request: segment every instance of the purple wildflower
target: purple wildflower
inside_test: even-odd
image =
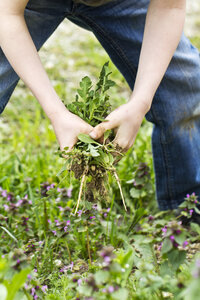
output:
[[[48,289],[48,287],[49,286],[45,285],[41,287],[41,289],[45,294]]]
[[[183,245],[184,248],[189,244],[188,241],[185,241],[184,240]]]
[[[70,198],[72,197],[72,188],[68,188],[67,191],[67,197]]]
[[[192,215],[194,211],[195,210],[191,209],[189,211],[190,216],[192,216]]]
[[[54,235],[55,237],[57,234],[57,233],[54,229],[52,232]]]
[[[34,289],[36,288],[32,288],[31,291],[31,295],[34,296],[36,290]]]
[[[113,286],[109,286],[108,289],[109,294],[110,293],[114,292],[114,287]]]
[[[175,238],[172,234],[170,237],[171,242],[172,241],[176,240],[175,239]]]
[[[67,220],[66,224],[67,226],[70,225],[70,220]]]
[[[58,206],[58,207],[61,212],[64,211],[64,208],[60,206]]]
[[[27,278],[28,278],[30,281],[32,277],[31,274],[28,274]]]
[[[33,270],[36,274],[38,272],[36,268]]]
[[[2,197],[6,198],[7,196],[7,191],[5,190],[3,190],[1,194],[2,196]]]
[[[78,279],[77,284],[78,282],[79,287],[81,285],[82,281],[82,279]]]
[[[77,212],[79,218],[80,216],[81,218],[81,216],[83,212],[84,211],[80,210]]]
[[[5,204],[3,205],[5,210],[5,211],[9,211],[9,206]]]
[[[97,217],[94,216],[90,216],[90,219],[95,219]]]

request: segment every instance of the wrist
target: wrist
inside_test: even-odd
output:
[[[134,90],[130,98],[129,102],[128,102],[131,107],[133,106],[135,107],[136,105],[138,109],[139,108],[144,115],[150,110],[152,102],[152,98],[150,97],[143,97],[145,96],[140,94],[136,94],[135,95]]]

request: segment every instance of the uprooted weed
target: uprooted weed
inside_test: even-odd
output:
[[[94,202],[98,200],[107,199],[107,189],[106,184],[108,181],[108,171],[115,177],[120,190],[125,209],[126,208],[118,176],[115,169],[114,165],[123,155],[120,149],[116,148],[112,142],[113,138],[113,131],[106,131],[102,143],[94,140],[87,134],[79,134],[77,143],[69,153],[67,147],[60,154],[67,156],[67,169],[73,172],[76,179],[80,179],[81,181],[77,205],[75,213],[77,212],[81,198],[84,194],[87,202]],[[105,121],[105,119],[111,111],[111,106],[109,99],[108,90],[116,83],[109,79],[110,72],[108,66],[108,61],[103,66],[103,67],[100,73],[99,79],[93,90],[92,87],[92,80],[87,76],[82,79],[80,83],[80,89],[78,89],[75,101],[67,105],[66,106],[69,111],[75,114],[94,127],[100,123]]]

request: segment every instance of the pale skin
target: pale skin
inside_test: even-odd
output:
[[[116,136],[114,142],[126,151],[133,145],[138,131],[141,125],[143,118],[150,108],[155,93],[164,75],[179,42],[184,26],[186,0],[151,0],[147,15],[143,41],[140,57],[138,71],[133,91],[128,103],[119,107],[110,114],[106,119],[108,121],[102,123],[94,128],[75,115],[68,111],[56,93],[42,65],[38,54],[27,28],[24,18],[24,10],[29,0],[0,0],[0,45],[11,65],[19,76],[30,89],[41,105],[52,124],[61,149],[68,146],[70,150],[77,141],[77,137],[79,133],[86,133],[91,135],[95,139],[101,138],[105,131],[109,129],[116,129]]]

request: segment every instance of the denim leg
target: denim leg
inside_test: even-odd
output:
[[[200,196],[200,87],[200,59],[198,50],[192,46],[188,39],[183,35],[180,43],[167,71],[155,96],[153,102],[151,109],[146,115],[146,119],[154,124],[152,139],[152,143],[154,163],[154,167],[156,178],[156,191],[159,208],[163,210],[174,209],[183,201],[186,194],[194,192]],[[84,23],[83,27],[90,28],[107,52],[114,63],[126,79],[131,89],[133,89],[139,58],[147,9],[150,0],[117,0],[97,8],[92,8],[81,4],[77,6],[74,12],[74,18],[77,18],[79,24]]]
[[[55,1],[57,0],[30,0],[26,8],[25,13],[25,18],[29,31],[38,51],[44,43],[55,30],[65,17],[67,7],[64,0]],[[3,52],[0,47],[0,113],[2,113],[14,89],[18,82],[19,78],[9,63]]]

